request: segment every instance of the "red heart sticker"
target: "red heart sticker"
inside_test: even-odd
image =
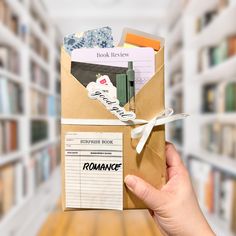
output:
[[[103,79],[99,81],[101,84],[106,84],[106,79]]]

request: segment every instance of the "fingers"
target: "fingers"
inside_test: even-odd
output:
[[[163,200],[162,198],[161,200],[162,194],[162,193],[146,182],[140,178],[136,176],[131,175],[127,175],[125,179],[126,186],[139,198],[147,205],[147,207],[151,209],[152,210],[156,210]]]
[[[183,164],[181,159],[173,144],[169,143],[170,142],[166,142],[166,159],[168,167],[177,167]]]

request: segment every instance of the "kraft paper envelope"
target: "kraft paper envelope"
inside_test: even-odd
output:
[[[133,174],[142,178],[157,188],[161,188],[166,181],[165,139],[165,130],[164,126],[159,126],[154,128],[143,150],[139,156],[136,151],[137,140],[131,138],[131,131],[135,126],[93,126],[67,125],[63,124],[61,128],[62,178],[62,204],[64,210],[79,210],[65,207],[65,161],[64,156],[65,150],[65,132],[123,132],[123,177],[129,174]],[[70,57],[62,47],[61,54],[61,63],[62,105],[62,118],[79,119],[118,119],[114,115],[107,110],[98,100],[93,100],[88,97],[88,92],[84,86],[76,79],[71,74],[71,61]],[[150,120],[160,112],[164,110],[164,46],[155,54],[155,66],[156,70],[155,74],[139,92],[135,98],[135,102],[137,119],[141,119]],[[123,184],[123,205],[124,209],[141,209],[146,208],[143,202],[136,198]],[[124,107],[128,110],[128,104]]]

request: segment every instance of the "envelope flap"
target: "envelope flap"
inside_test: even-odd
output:
[[[61,61],[62,59],[61,68],[61,79],[62,87],[65,87],[62,91],[62,117],[65,118],[97,119],[117,119],[114,115],[103,106],[99,101],[90,99],[88,96],[87,90],[78,82],[70,72],[71,66],[71,61],[70,57],[62,47],[61,54]],[[135,97],[136,110],[135,111],[138,119],[142,119],[149,120],[153,118],[156,114],[164,109],[164,67],[163,69],[164,61],[164,48],[162,47],[155,55],[155,64],[156,72],[149,82],[144,85],[144,86]],[[128,104],[126,104],[125,109],[128,110]],[[79,99],[77,98],[79,93]]]
[[[61,59],[62,63],[61,70],[61,83],[63,88],[62,93],[62,102],[61,100],[62,108],[61,115],[63,118],[96,119],[117,119],[111,112],[107,110],[103,104],[96,100],[93,100],[88,97],[88,93],[84,86],[78,82],[70,72],[71,62],[69,55],[62,48],[61,55]]]
[[[135,101],[136,112],[137,118],[142,119],[149,120],[153,118],[157,113],[162,111],[164,108],[164,48],[162,48],[156,53],[155,57],[156,69],[155,75],[150,79],[138,93],[136,96]]]

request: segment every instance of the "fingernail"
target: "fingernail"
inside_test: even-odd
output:
[[[130,190],[133,190],[137,182],[137,179],[134,177],[136,176],[128,175],[126,176],[124,181],[127,186]]]

